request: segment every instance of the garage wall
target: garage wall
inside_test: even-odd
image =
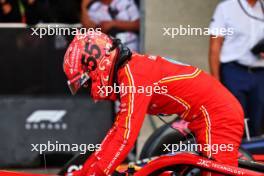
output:
[[[180,26],[189,27],[187,26],[198,28],[207,28],[210,22],[211,17],[217,4],[220,0],[205,0],[201,1],[193,0],[144,0],[143,4],[145,13],[144,22],[144,51],[151,54],[175,57],[179,60],[206,69],[209,67],[207,62],[208,56],[208,48],[209,36],[175,36],[175,38],[171,38],[171,36],[163,35],[164,31],[163,28],[175,28]]]

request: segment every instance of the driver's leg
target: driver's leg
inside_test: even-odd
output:
[[[214,111],[209,111],[204,107],[201,108],[202,113],[199,117],[189,124],[189,128],[195,133],[197,143],[202,144],[202,151],[203,155],[216,161],[222,163],[234,166],[238,166],[238,151],[241,141],[243,133],[244,127],[244,120],[243,113],[234,113],[233,111],[228,112],[228,110],[222,113]],[[218,176],[222,174],[211,173],[209,172],[202,172],[203,176],[207,175]],[[209,145],[210,147],[205,148]]]

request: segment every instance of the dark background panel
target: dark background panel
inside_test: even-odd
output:
[[[65,43],[63,47],[56,48],[56,43],[60,42],[56,36],[46,36],[42,38],[38,36],[31,36],[32,30],[30,29],[12,29],[2,28],[0,31],[0,38],[1,36],[0,46],[1,50],[0,55],[0,77],[1,83],[0,90],[0,94],[26,94],[35,95],[58,94],[69,94],[66,83],[66,78],[63,72],[62,66],[64,53],[68,44],[68,40],[67,37],[63,37]]]
[[[0,117],[0,133],[1,137],[0,144],[0,167],[21,166],[39,166],[43,157],[36,152],[32,152],[31,144],[47,144],[49,140],[54,143],[57,141],[63,144],[99,144],[112,124],[113,114],[113,105],[109,102],[94,103],[90,98],[86,90],[84,90],[76,96],[71,96],[66,83],[67,81],[62,69],[63,57],[69,42],[72,36],[46,36],[42,38],[30,35],[32,32],[30,28],[1,28],[0,31]],[[52,117],[49,119],[32,122],[27,121],[32,114],[41,110],[42,111],[65,111],[66,113],[60,121],[53,122]],[[64,155],[64,152],[55,152],[47,154],[60,154]],[[74,152],[69,153],[74,154]]]

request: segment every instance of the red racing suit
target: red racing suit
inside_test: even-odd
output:
[[[157,56],[152,56],[140,55],[136,53],[132,55],[132,59],[118,71],[118,84],[125,87],[131,86],[135,88],[131,91],[124,91],[120,93],[120,110],[117,116],[114,124],[101,144],[101,150],[94,153],[89,157],[80,173],[87,176],[94,175],[98,176],[109,175],[114,172],[115,168],[123,161],[133,146],[137,138],[143,123],[146,113],[151,114],[178,114],[183,119],[189,122],[189,128],[195,133],[197,143],[210,145],[215,144],[232,144],[233,150],[228,152],[226,148],[224,151],[213,152],[212,150],[202,151],[204,155],[217,161],[232,165],[237,165],[238,148],[240,144],[244,127],[243,112],[241,106],[231,93],[215,79],[203,71],[195,67],[178,63],[172,60]],[[148,93],[150,89],[152,89],[152,93]],[[146,90],[141,90],[143,86]]]

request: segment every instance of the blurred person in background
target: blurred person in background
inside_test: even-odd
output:
[[[50,16],[52,22],[64,23],[68,23],[72,24],[76,23],[80,23],[79,16],[80,10],[80,6],[81,0],[48,0],[50,5],[50,9],[49,10],[51,14]]]
[[[11,22],[18,23],[22,22],[21,10],[20,12],[20,10],[18,1],[6,0],[0,0],[0,22]]]
[[[251,136],[257,136],[263,133],[262,129],[264,116],[264,53],[263,51],[253,54],[252,50],[264,37],[264,1],[260,0],[227,0],[220,3],[217,7],[214,13],[210,26],[211,32],[209,58],[211,74],[223,83],[236,97],[242,105],[245,112],[245,117],[250,119],[249,122],[249,128]],[[224,31],[231,31],[228,36]]]
[[[86,28],[101,28],[102,32],[106,33],[114,37],[119,38],[122,42],[133,51],[139,51],[139,38],[138,34],[140,22],[139,21],[139,11],[137,6],[133,0],[101,0],[97,1],[93,0],[82,0],[81,7],[81,21],[82,25]]]
[[[17,23],[25,23],[31,25],[39,23],[41,21],[45,22],[50,21],[46,19],[49,13],[46,12],[49,10],[49,0],[1,0],[0,3],[1,7],[0,12],[0,22]]]
[[[33,24],[37,24],[40,20],[40,15],[42,14],[39,14],[39,9],[40,9],[38,5],[39,5],[39,0],[21,0],[22,3],[20,3],[21,14],[23,18],[23,22],[24,22],[31,25]]]
[[[40,22],[51,22],[51,18],[52,18],[50,14],[52,14],[50,11],[50,0],[21,0],[24,10],[25,20],[27,24],[32,25],[36,24]]]

